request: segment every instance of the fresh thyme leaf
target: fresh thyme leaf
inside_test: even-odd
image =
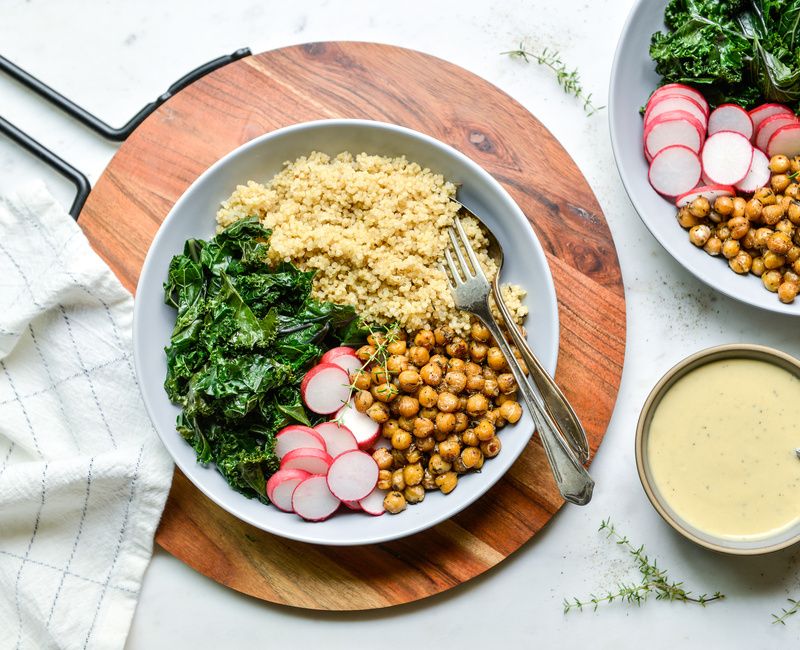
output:
[[[577,98],[583,102],[583,108],[587,115],[591,116],[606,106],[594,106],[591,93],[587,94],[583,89],[577,69],[569,70],[562,60],[558,52],[545,48],[538,52],[527,50],[521,42],[519,48],[515,50],[500,53],[527,62],[533,61],[548,68],[555,74],[557,82],[564,92]]]
[[[585,606],[591,606],[595,611],[600,605],[620,601],[639,606],[652,596],[657,600],[677,601],[697,604],[703,606],[710,602],[724,598],[723,594],[716,592],[712,595],[704,594],[695,596],[683,587],[683,582],[677,582],[670,579],[666,570],[658,567],[656,560],[650,560],[643,545],[638,547],[633,546],[627,537],[619,533],[608,518],[601,523],[599,531],[603,532],[618,545],[624,547],[633,558],[642,578],[640,583],[618,583],[614,590],[608,590],[602,595],[589,594],[588,598],[583,600],[577,597],[563,600],[564,613],[574,610],[582,611]]]
[[[781,609],[781,614],[773,614],[771,615],[773,619],[772,623],[784,625],[787,618],[796,614],[800,611],[800,600],[796,600],[790,598],[786,600],[792,605],[790,607]]]

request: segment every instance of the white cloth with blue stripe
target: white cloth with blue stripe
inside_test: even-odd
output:
[[[40,183],[0,201],[0,648],[121,648],[125,643],[145,569],[152,555],[153,538],[171,483],[172,463],[154,431],[142,403],[134,373],[131,349],[132,297],[94,252],[78,226]]]

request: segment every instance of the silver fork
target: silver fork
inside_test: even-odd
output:
[[[538,394],[533,390],[515,357],[502,331],[491,312],[489,301],[491,286],[480,265],[458,217],[455,216],[455,228],[449,228],[449,235],[458,264],[454,260],[450,249],[445,249],[445,257],[450,274],[441,266],[442,271],[451,281],[451,289],[456,307],[473,314],[487,327],[504,355],[518,385],[523,398],[530,411],[544,448],[558,488],[564,499],[578,505],[585,505],[591,500],[594,482],[575,454],[560,434],[556,425]],[[462,245],[471,265],[471,269],[461,250]]]

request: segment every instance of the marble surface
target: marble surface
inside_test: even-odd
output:
[[[797,321],[763,313],[714,293],[677,266],[645,229],[628,201],[614,167],[605,112],[587,119],[577,102],[560,91],[549,71],[499,56],[522,40],[559,49],[566,62],[579,67],[587,91],[604,104],[614,47],[632,0],[603,3],[586,0],[515,0],[499,3],[463,0],[394,3],[248,0],[114,3],[109,1],[3,0],[0,27],[0,51],[8,57],[113,124],[120,124],[182,74],[204,61],[246,45],[257,51],[308,41],[342,39],[379,41],[418,49],[452,61],[492,81],[530,109],[561,141],[588,178],[610,223],[620,257],[628,304],[628,348],[619,400],[606,438],[592,468],[598,487],[588,508],[566,507],[537,538],[497,568],[454,591],[419,603],[375,612],[341,614],[311,612],[269,605],[218,586],[158,549],[147,572],[127,648],[241,647],[256,641],[271,647],[297,647],[319,643],[334,649],[413,638],[429,647],[480,647],[502,640],[510,646],[625,648],[646,644],[650,647],[796,647],[800,639],[800,616],[785,627],[771,624],[770,614],[800,594],[800,552],[789,550],[764,558],[728,558],[699,549],[672,532],[651,508],[638,482],[633,455],[634,426],[646,394],[662,373],[686,354],[714,344],[745,341],[768,344],[800,356]],[[722,590],[728,599],[705,608],[653,601],[640,608],[618,604],[564,616],[560,605],[564,596],[585,595],[637,577],[630,557],[596,531],[607,515],[695,592]],[[0,112],[96,180],[116,149],[0,76]],[[68,184],[0,138],[0,194],[38,175],[67,206],[73,197]]]

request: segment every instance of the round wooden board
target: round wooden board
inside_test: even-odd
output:
[[[434,136],[465,153],[497,178],[522,208],[545,249],[556,286],[561,326],[557,380],[587,428],[592,454],[597,451],[612,413],[621,375],[625,346],[625,305],[621,275],[613,242],[600,208],[577,167],[553,136],[522,106],[488,82],[452,64],[418,52],[378,44],[330,42],[288,47],[243,59],[203,78],[164,104],[124,143],[93,190],[78,220],[94,247],[133,292],[146,251],[166,213],[194,179],[221,156],[258,135],[290,124],[324,118],[365,118],[400,124]],[[359,610],[406,603],[448,590],[491,568],[523,545],[550,520],[562,504],[536,435],[518,461],[492,490],[461,514],[431,530],[387,544],[350,548],[320,547],[284,540],[246,525],[208,500],[177,470],[156,540],[163,548],[203,574],[234,589],[271,602],[312,609]]]

